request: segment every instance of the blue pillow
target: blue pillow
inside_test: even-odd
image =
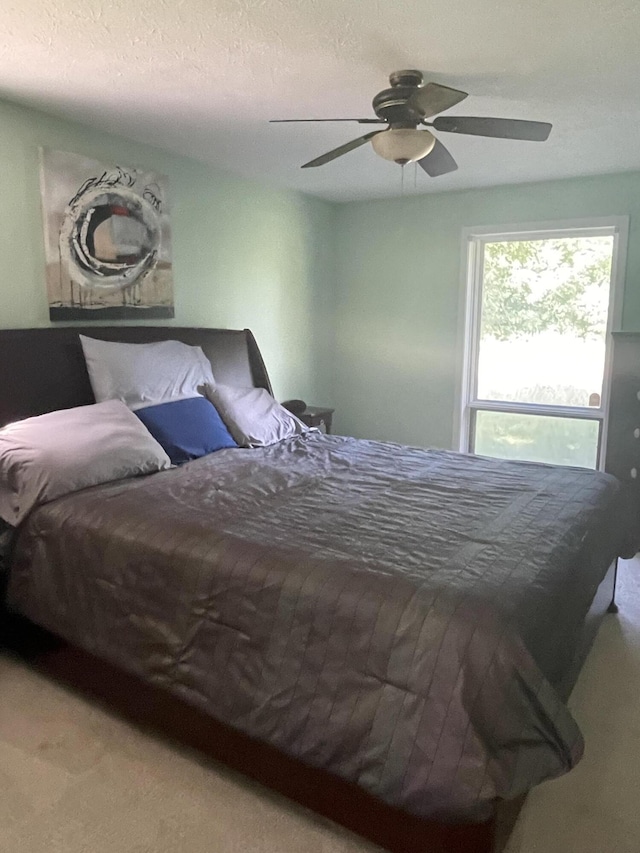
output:
[[[230,434],[212,403],[204,397],[194,397],[155,405],[136,410],[136,414],[152,435],[165,450],[174,465],[178,465],[221,449],[238,446]]]

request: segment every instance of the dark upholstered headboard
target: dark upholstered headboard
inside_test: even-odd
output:
[[[141,326],[137,327],[92,327],[63,327],[11,330],[0,330],[0,426],[15,420],[55,410],[93,403],[93,396],[78,335],[82,334],[99,339],[129,343],[146,343],[172,339],[201,347],[211,362],[215,378],[226,384],[261,387],[272,391],[266,368],[254,337],[249,330]]]

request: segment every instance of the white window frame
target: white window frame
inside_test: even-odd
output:
[[[454,421],[453,448],[469,453],[472,411],[491,411],[578,418],[598,421],[600,425],[597,468],[603,471],[608,423],[608,415],[612,362],[612,332],[621,330],[629,222],[629,216],[610,216],[596,218],[464,228],[462,234],[460,297],[460,316],[458,350],[459,355],[457,392]],[[476,392],[479,348],[479,323],[482,298],[482,276],[484,261],[484,245],[490,242],[581,237],[613,236],[613,246],[610,297],[607,323],[603,389],[600,407],[570,407],[544,404],[478,400]]]

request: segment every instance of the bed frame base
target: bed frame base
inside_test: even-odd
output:
[[[151,685],[65,642],[18,616],[5,617],[4,644],[14,653],[48,676],[85,695],[138,726],[199,752],[254,780],[394,853],[495,853],[497,817],[483,824],[447,825],[420,819],[382,803],[357,786],[325,772],[310,767],[213,719],[207,714],[188,705],[162,688]],[[508,837],[510,827],[501,833]]]
[[[149,684],[63,641],[18,615],[4,615],[1,620],[0,642],[9,650],[50,677],[90,697],[131,722],[199,752],[254,780],[394,853],[502,853],[505,847],[525,798],[498,805],[492,818],[485,823],[453,825],[423,820],[385,804],[355,785],[323,771],[308,766],[217,721],[161,688]],[[568,698],[605,613],[618,611],[614,601],[617,561],[611,567],[599,587],[588,615],[573,665],[557,689],[560,694]]]

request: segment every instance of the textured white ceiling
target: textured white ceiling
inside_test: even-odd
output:
[[[414,67],[424,71],[426,78],[469,91],[471,96],[451,112],[551,121],[555,126],[547,143],[514,142],[440,134],[459,164],[459,172],[432,180],[419,170],[416,190],[412,166],[405,171],[405,192],[437,191],[640,168],[640,0],[333,0],[82,0],[4,0],[0,9],[0,95],[101,128],[211,162],[230,170],[339,201],[400,194],[400,168],[377,157],[367,145],[321,168],[300,171],[302,163],[368,130],[357,124],[271,125],[269,118],[373,115],[370,105],[373,94],[386,87],[389,71]]]

